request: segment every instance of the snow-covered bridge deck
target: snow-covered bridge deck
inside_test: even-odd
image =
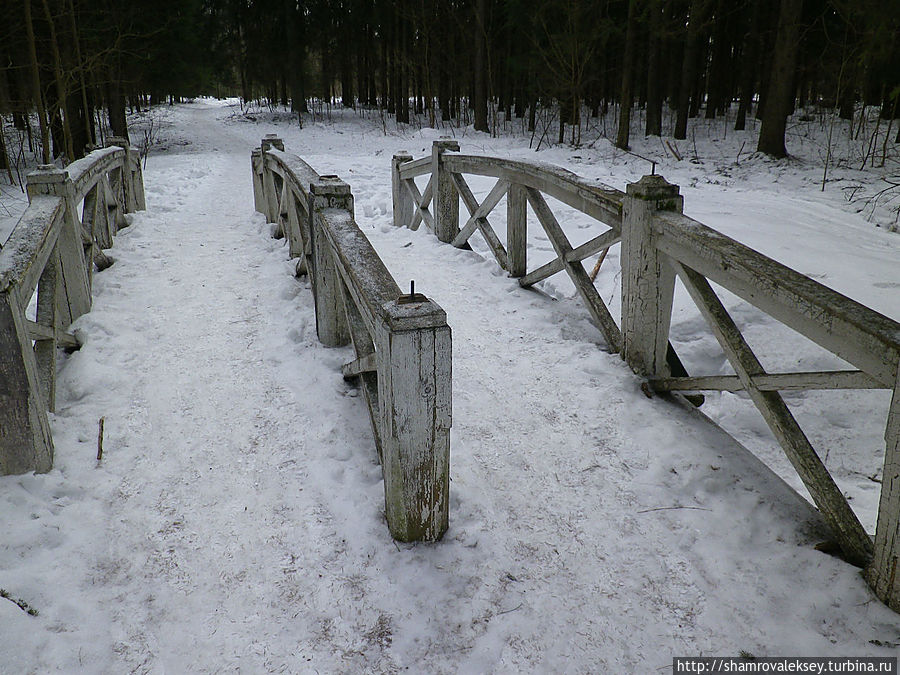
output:
[[[153,155],[145,173],[147,208],[116,241],[115,265],[95,278],[94,309],[76,326],[85,346],[61,368],[54,432],[57,468],[47,475],[0,478],[0,586],[40,611],[32,618],[10,602],[0,602],[3,668],[15,672],[397,672],[654,672],[669,668],[673,654],[895,654],[900,619],[877,601],[854,569],[811,548],[827,535],[813,510],[728,436],[695,420],[694,413],[645,396],[621,359],[597,348],[598,333],[564,286],[545,286],[546,294],[528,293],[480,254],[439,245],[427,231],[395,230],[391,224],[389,155],[411,141],[374,135],[353,126],[278,131],[321,172],[338,174],[352,186],[358,220],[397,280],[410,279],[447,311],[454,338],[454,412],[450,530],[439,545],[393,545],[384,523],[381,475],[360,392],[339,377],[350,351],[319,346],[308,282],[295,279],[285,248],[254,211],[246,151],[271,127],[221,120],[227,108],[202,104],[174,109],[167,152]],[[870,269],[890,270],[897,246],[875,237],[866,254]],[[687,355],[703,358],[698,327],[675,311]],[[95,463],[97,419],[106,417],[105,459]],[[872,297],[890,317],[899,315],[889,296]],[[858,409],[884,407],[884,398],[864,398]],[[872,505],[872,493],[854,491],[857,504]],[[708,404],[727,417],[732,400]],[[817,228],[830,207],[817,207]],[[866,433],[878,439],[884,420]],[[765,436],[750,424],[750,439]]]

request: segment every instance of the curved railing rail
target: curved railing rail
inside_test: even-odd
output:
[[[478,230],[501,266],[524,287],[566,270],[611,350],[619,352],[634,371],[645,378],[646,392],[745,390],[766,420],[829,526],[846,559],[866,569],[865,575],[880,599],[900,612],[900,577],[896,573],[900,547],[900,324],[749,248],[683,215],[683,199],[677,187],[654,175],[628,185],[625,193],[590,182],[562,169],[536,163],[454,154],[459,148],[455,141],[435,141],[431,157],[415,160],[406,152],[393,155],[392,176],[395,225],[416,228],[424,220],[441,240],[460,247]],[[873,543],[778,392],[814,389],[887,389],[893,391],[885,435],[886,451],[876,534]],[[853,371],[766,373],[709,282],[713,281],[858,368]],[[676,275],[680,278],[723,349],[736,374],[731,376],[688,376],[668,340]],[[615,322],[582,264],[588,257],[600,253],[595,272],[611,245],[621,242],[621,326]],[[579,247],[572,247],[546,200],[546,194],[600,221],[609,229]],[[556,259],[531,271],[526,270],[527,203],[555,248]],[[497,177],[497,183],[479,205],[462,174]],[[505,248],[487,218],[505,195],[507,203],[507,240]],[[460,229],[459,200],[471,215]],[[428,185],[421,192],[414,178],[430,174]]]
[[[291,257],[299,258],[297,273],[309,273],[314,296],[318,337],[325,346],[353,345],[356,358],[342,368],[345,379],[359,379],[383,470],[387,521],[392,536],[400,541],[438,540],[448,528],[449,500],[449,430],[451,422],[451,334],[443,309],[420,294],[404,295],[364,234],[356,224],[350,187],[335,176],[320,176],[299,157],[285,152],[282,140],[269,135],[251,155],[255,206],[275,227],[275,236],[287,238]]]
[[[55,410],[56,348],[78,348],[77,340],[66,331],[75,319],[90,310],[93,270],[110,264],[102,249],[109,248],[118,229],[126,225],[125,213],[144,208],[143,184],[138,154],[122,139],[111,138],[109,147],[95,151],[61,170],[50,164],[27,176],[27,189],[30,203],[0,251],[0,475],[50,471],[53,463],[53,445],[46,413]],[[36,292],[35,318],[28,318]]]

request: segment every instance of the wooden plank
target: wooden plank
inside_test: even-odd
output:
[[[710,326],[746,390],[778,440],[835,536],[847,560],[864,567],[872,557],[872,542],[798,424],[778,393],[774,391],[762,391],[754,383],[753,377],[766,374],[761,364],[746,342],[707,280],[697,272],[677,262],[677,272],[695,303]]]
[[[416,231],[424,218],[423,213],[429,213],[428,208],[433,198],[434,179],[431,175],[424,190],[421,195],[421,200],[417,203],[413,209],[411,217],[409,221],[408,229]],[[411,194],[407,191],[407,195]],[[432,222],[432,229],[433,227],[433,219]]]
[[[355,305],[359,311],[369,334],[374,334],[378,322],[384,315],[384,305],[397,299],[401,294],[401,290],[365,235],[359,228],[351,214],[337,209],[329,209],[322,213],[323,232],[333,253],[337,268]]]
[[[882,476],[882,482],[874,547],[874,555],[871,565],[863,572],[878,598],[895,611],[900,612],[900,577],[897,573],[898,560],[900,560],[900,374],[894,388],[885,431],[886,448]]]
[[[427,226],[434,232],[435,223],[431,213],[428,211],[427,206],[423,208],[419,206],[423,203],[423,196],[419,191],[417,186],[412,179],[403,179],[403,184],[413,200],[413,212],[412,219],[409,225],[409,229],[414,230],[418,229],[418,224],[420,220],[424,220]]]
[[[573,250],[557,220],[539,191],[530,187],[526,189],[527,199],[560,259],[564,260],[564,268],[568,273],[591,316],[603,334],[611,351],[618,352],[621,348],[621,333],[610,313],[580,262],[570,262],[565,258]]]
[[[345,366],[342,370],[345,379],[353,377],[353,370],[359,379],[370,422],[379,463],[382,462],[383,453],[380,424],[381,416],[378,397],[377,372],[377,358],[373,339],[353,298],[349,293],[346,285],[342,283],[341,287],[351,339],[357,358],[354,362]]]
[[[0,293],[0,475],[21,474],[34,471],[47,473],[53,466],[53,446],[46,409],[40,395],[40,385],[31,340],[27,333],[24,316],[17,300],[6,290]]]
[[[480,205],[474,196],[464,178],[458,174],[451,174],[452,179],[462,200],[470,214],[470,218],[451,243],[458,248],[463,247],[476,228],[480,231],[495,257],[503,269],[508,269],[508,258],[506,250],[488,221],[487,217],[505,195],[510,185],[506,181],[499,179]]]
[[[900,323],[893,320],[689,218],[677,214],[659,213],[656,220],[660,231],[658,242],[660,250],[718,284],[890,387],[895,382],[900,362]]]
[[[760,391],[792,391],[853,389],[858,390],[885,389],[884,385],[862,371],[823,371],[821,372],[771,373],[763,375],[755,375],[751,377],[754,384]],[[744,390],[743,383],[737,375],[720,375],[715,376],[680,377],[666,378],[650,378],[648,382],[654,391],[728,391],[735,392]]]
[[[404,180],[410,180],[422,175],[430,173],[432,169],[432,158],[429,156],[419,159],[405,162],[400,169],[400,177]]]
[[[342,374],[345,379],[352,379],[366,372],[374,372],[377,368],[376,357],[374,352],[360,357],[349,363],[342,366]]]
[[[53,252],[45,267],[38,284],[36,322],[51,329],[49,338],[36,340],[34,347],[35,363],[44,407],[50,412],[55,412],[56,374],[56,353],[57,349],[56,332],[58,320],[59,291],[61,286],[59,251],[57,247]]]
[[[503,178],[510,183],[538,190],[618,230],[621,224],[622,202],[624,195],[621,191],[581,177],[557,166],[541,162],[528,162],[495,157],[464,155],[454,153],[445,155],[446,168],[454,172]]]
[[[15,286],[18,299],[25,303],[33,294],[41,274],[56,245],[64,221],[65,201],[62,197],[38,195],[31,198],[31,202],[17,223],[0,252],[0,292]]]
[[[620,232],[613,230],[608,231],[569,251],[564,258],[557,258],[522,277],[519,282],[522,287],[528,287],[553,275],[565,269],[565,262],[580,262],[594,254],[613,245],[621,240]]]
[[[77,349],[82,346],[78,341],[75,336],[60,329],[54,329],[26,319],[25,324],[28,335],[31,340],[46,340],[55,338],[58,344],[62,347],[72,349]]]

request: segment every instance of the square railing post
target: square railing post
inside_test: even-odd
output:
[[[444,167],[443,156],[446,151],[459,151],[459,145],[457,141],[449,139],[441,139],[433,142],[432,157],[432,170],[435,234],[440,241],[447,243],[451,243],[459,232],[459,195],[452,178],[451,172]]]
[[[507,243],[508,273],[510,277],[522,277],[526,275],[527,255],[527,222],[526,191],[523,185],[511,184],[507,192]]]
[[[406,151],[401,151],[393,155],[391,164],[393,221],[395,227],[410,227],[413,210],[412,196],[403,184],[400,174],[401,165],[412,160],[412,156]]]
[[[274,134],[268,134],[261,141],[262,173],[263,188],[264,201],[265,207],[263,211],[267,218],[267,223],[277,223],[280,215],[278,203],[278,196],[273,172],[266,169],[265,162],[265,156],[268,151],[274,148],[283,152],[285,147],[283,141]]]
[[[251,153],[251,165],[254,205],[255,211],[266,214],[266,203],[264,191],[262,173],[263,175],[263,160],[261,148],[254,148]]]
[[[451,424],[451,335],[444,310],[429,300],[422,298],[421,302],[403,303],[402,299],[384,305],[384,320],[376,329],[378,389],[386,511],[390,534],[401,541],[437,541],[448,529],[449,497],[449,431]]]
[[[317,334],[321,343],[329,347],[346,346],[350,341],[349,331],[342,295],[341,282],[328,239],[323,231],[323,221],[329,209],[339,209],[349,212],[352,218],[354,213],[353,199],[349,185],[335,176],[320,176],[318,181],[310,184],[309,227],[312,237],[312,283],[315,302]]]
[[[649,376],[665,376],[669,374],[666,358],[675,280],[675,271],[655,245],[654,216],[657,211],[683,212],[683,200],[677,185],[669,184],[661,175],[644,176],[638,183],[628,184],[623,206],[621,255],[622,277],[622,357],[636,373]]]

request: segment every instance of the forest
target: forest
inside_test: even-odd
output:
[[[126,113],[202,95],[240,96],[243,101],[289,106],[301,124],[312,104],[377,110],[403,124],[413,116],[427,126],[473,125],[476,130],[496,133],[501,120],[518,119],[533,132],[539,115],[554,115],[557,142],[579,144],[585,119],[612,116],[610,141],[627,150],[632,133],[685,139],[689,118],[733,116],[735,130],[744,129],[749,115],[760,120],[758,151],[784,158],[786,118],[798,109],[822,108],[850,122],[875,106],[900,139],[900,7],[891,0],[0,0],[0,121],[27,135],[27,148],[47,161],[78,159],[105,135],[128,136]],[[0,170],[11,173],[15,150],[0,139]],[[638,109],[643,129],[633,124]]]

